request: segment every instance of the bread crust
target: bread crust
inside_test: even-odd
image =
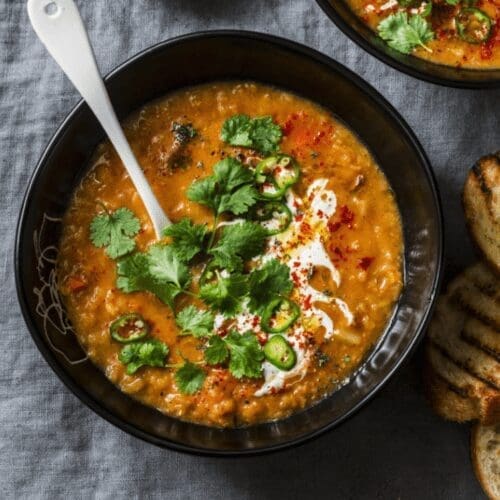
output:
[[[492,500],[500,500],[500,426],[485,426],[477,423],[472,429],[471,434],[471,458],[475,474],[481,486],[488,497]],[[492,446],[488,446],[493,440]]]
[[[485,261],[498,276],[500,276],[500,199],[500,151],[493,154],[485,156],[479,159],[470,171],[465,183],[462,196],[462,200],[467,226],[473,242]]]
[[[450,385],[441,377],[435,371],[432,367],[429,362],[426,362],[424,368],[423,375],[426,398],[434,412],[443,419],[461,423],[476,419],[479,414],[479,410],[476,403],[472,399],[463,396],[452,390]]]
[[[439,298],[428,332],[425,350],[424,378],[427,398],[434,411],[445,419],[460,422],[478,420],[484,424],[500,423],[500,364],[497,353],[497,334],[500,338],[500,330],[496,326],[497,316],[500,312],[500,281],[482,264],[475,264],[456,277],[449,286],[447,292]]]

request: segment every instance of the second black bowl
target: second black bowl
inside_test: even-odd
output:
[[[410,55],[406,55],[392,49],[353,12],[344,0],[316,0],[323,10],[338,27],[350,38],[373,56],[398,70],[417,78],[441,85],[462,88],[500,88],[500,69],[477,70],[457,68],[433,63]]]
[[[121,119],[147,102],[182,87],[222,79],[255,80],[281,87],[317,102],[332,112],[356,132],[372,153],[385,173],[395,192],[404,227],[405,257],[405,286],[393,318],[382,339],[356,374],[344,387],[314,406],[287,419],[240,429],[214,429],[177,420],[139,403],[120,391],[85,357],[66,318],[57,290],[55,271],[62,217],[75,187],[87,169],[90,156],[103,137],[102,131],[86,104],[80,102],[63,123],[46,149],[30,182],[20,216],[16,241],[15,266],[18,294],[22,310],[33,339],[49,364],[66,385],[84,402],[96,412],[125,431],[158,445],[199,454],[245,454],[276,450],[305,441],[337,425],[358,409],[380,389],[407,356],[422,334],[436,294],[442,263],[442,229],[440,205],[432,172],[421,146],[400,116],[376,91],[347,69],[321,54],[291,42],[261,34],[238,32],[210,32],[181,37],[160,44],[145,51],[122,65],[107,78],[107,87]]]

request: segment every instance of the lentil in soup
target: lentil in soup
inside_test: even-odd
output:
[[[210,426],[243,426],[282,418],[307,407],[334,390],[355,371],[384,330],[402,289],[402,229],[396,201],[385,177],[359,139],[326,110],[309,101],[282,90],[258,84],[225,82],[187,88],[147,105],[124,123],[125,133],[159,201],[173,224],[166,229],[164,238],[158,243],[143,205],[115,151],[107,141],[98,147],[90,169],[76,190],[64,218],[58,263],[58,283],[68,314],[79,341],[93,362],[125,393],[173,417]]]

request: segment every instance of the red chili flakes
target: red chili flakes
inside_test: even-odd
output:
[[[292,279],[296,286],[299,286],[300,284],[300,278],[296,271],[292,271],[291,274]]]
[[[285,123],[284,123],[282,127],[283,135],[286,136],[290,134],[294,127],[293,123],[291,119],[287,119]]]
[[[492,28],[492,32],[490,37],[487,42],[482,44],[480,49],[481,59],[485,60],[492,58],[494,46],[500,42],[500,30],[498,26],[498,21]]]
[[[373,257],[362,257],[358,262],[358,267],[364,270],[368,270],[366,269],[370,266],[374,259]]]
[[[342,205],[339,210],[340,212],[339,214],[340,220],[333,222],[328,222],[327,226],[330,232],[335,232],[339,230],[342,225],[346,225],[350,229],[352,229],[355,216],[353,212],[345,205]]]
[[[88,284],[86,278],[82,275],[72,275],[67,278],[67,285],[70,292],[74,293],[79,292],[87,288]]]
[[[312,306],[312,297],[313,296],[309,295],[304,299],[303,304],[303,309],[306,310],[310,310]]]
[[[294,261],[292,265],[294,266],[292,267],[298,267],[300,266],[300,262],[298,261]]]
[[[317,133],[316,134],[313,140],[313,144],[317,145],[326,134],[327,133],[323,130],[322,130]]]
[[[260,345],[264,345],[267,343],[268,339],[267,335],[263,333],[259,333],[258,335],[257,333],[257,339]]]
[[[317,216],[321,218],[324,216],[324,212],[322,210],[318,210],[317,212]]]
[[[340,247],[337,246],[333,248],[333,252],[337,255],[339,259],[345,261],[347,260],[343,252]]]
[[[340,207],[340,213],[341,223],[345,224],[346,225],[351,229],[352,228],[352,224],[354,220],[354,213],[345,205],[344,205]]]
[[[333,222],[335,223],[329,222],[327,225],[328,228],[330,232],[336,232],[340,228],[341,224],[340,222]]]
[[[252,320],[252,325],[254,328],[258,326],[259,322],[259,320],[258,316],[255,316]]]
[[[301,231],[305,233],[310,233],[312,231],[311,227],[307,222],[303,222],[301,225]]]
[[[304,217],[303,213],[300,213],[295,216],[295,221],[299,222],[302,221],[303,217]]]

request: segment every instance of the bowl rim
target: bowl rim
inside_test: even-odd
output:
[[[414,68],[397,60],[391,56],[383,52],[363,37],[348,23],[339,15],[335,7],[331,4],[329,0],[316,0],[317,3],[330,20],[349,38],[359,46],[380,61],[401,72],[420,80],[446,87],[469,89],[495,89],[500,88],[500,79],[495,78],[477,81],[473,80],[467,81],[445,78],[429,74]],[[443,66],[435,63],[430,63],[436,66]]]
[[[240,30],[222,30],[201,31],[190,33],[167,39],[143,50],[121,63],[105,76],[105,81],[115,78],[119,78],[121,71],[141,58],[161,51],[168,47],[189,41],[217,37],[229,39],[233,38],[264,42],[311,59],[340,74],[376,102],[403,131],[419,159],[431,191],[437,218],[437,255],[436,270],[426,310],[411,340],[392,368],[365,397],[343,415],[320,428],[283,443],[251,449],[231,450],[217,450],[187,445],[159,437],[135,427],[102,406],[100,402],[86,392],[65,372],[54,354],[42,339],[34,320],[23,284],[20,254],[23,243],[23,230],[29,203],[45,164],[73,119],[86,105],[83,99],[79,100],[55,131],[44,150],[29,180],[23,199],[16,229],[14,255],[14,265],[16,289],[21,311],[29,332],[38,349],[51,368],[71,392],[98,415],[116,427],[142,440],[160,447],[194,455],[218,457],[255,456],[291,448],[307,442],[338,426],[356,413],[378,393],[400,367],[419,343],[432,314],[442,278],[444,247],[443,214],[437,181],[424,149],[407,123],[392,105],[372,86],[342,64],[319,52],[302,44],[280,37],[259,32]]]

